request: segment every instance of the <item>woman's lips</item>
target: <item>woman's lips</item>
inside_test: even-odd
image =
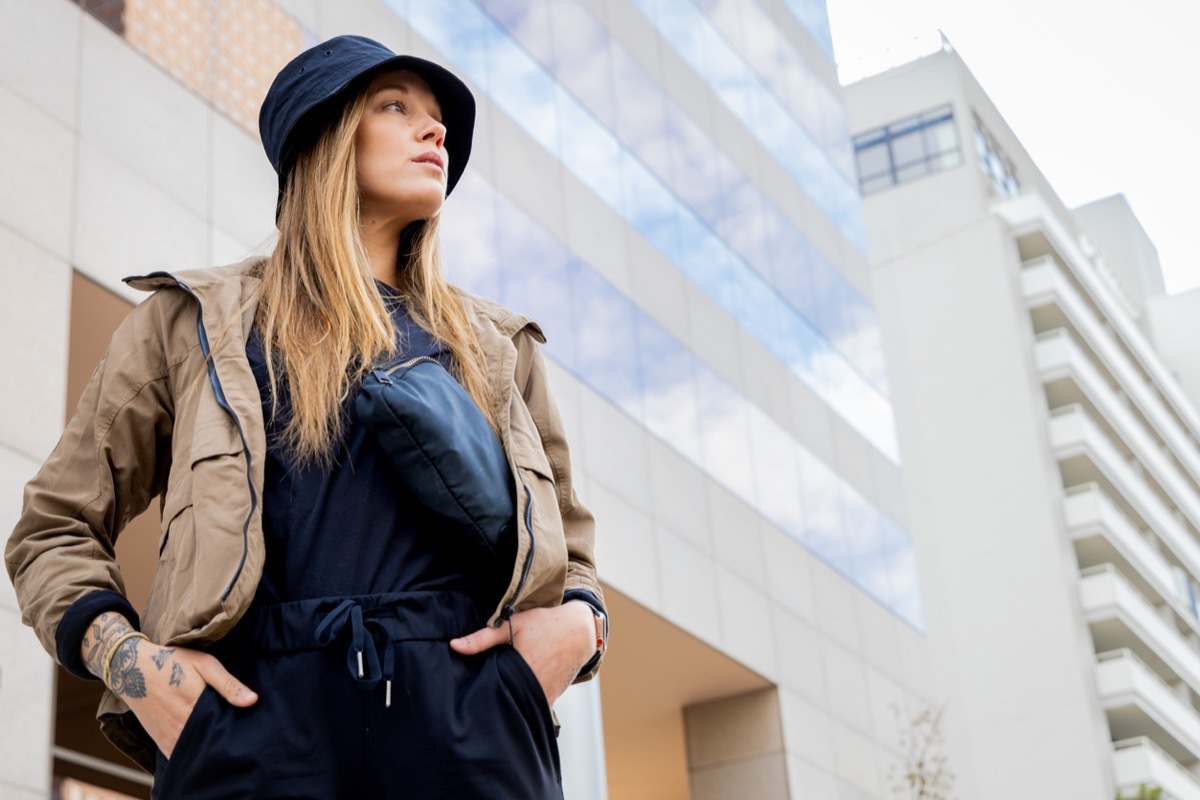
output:
[[[435,152],[428,152],[417,157],[413,160],[418,163],[423,163],[432,165],[444,172],[445,168],[444,163],[440,155]]]

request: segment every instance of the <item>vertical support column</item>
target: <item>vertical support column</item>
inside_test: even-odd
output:
[[[63,428],[71,279],[69,259],[73,244],[77,177],[78,85],[82,10],[66,0],[5,5],[0,37],[0,186],[0,343],[0,512],[0,550],[6,543],[22,508],[22,488],[54,446]],[[7,573],[0,573],[0,796],[8,800],[43,800],[51,794],[55,667],[30,630],[23,625]]]
[[[599,678],[570,688],[556,703],[555,710],[562,727],[558,742],[562,764],[564,796],[566,800],[607,800],[607,782]]]
[[[689,706],[684,709],[688,754],[689,781],[692,800],[737,800],[748,797],[764,800],[785,800],[789,795],[778,694],[773,687]]]
[[[9,377],[0,393],[0,546],[2,550],[20,514],[23,485],[32,477],[53,446],[63,426],[71,270],[67,264],[4,226],[4,216],[0,207],[0,292],[5,312],[0,317],[0,373]],[[49,797],[52,760],[55,667],[29,628],[22,625],[14,591],[6,573],[0,573],[0,797],[15,800],[32,800]]]

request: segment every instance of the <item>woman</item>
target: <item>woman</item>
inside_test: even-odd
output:
[[[280,178],[278,246],[270,257],[212,270],[150,275],[130,283],[155,292],[121,325],[58,446],[26,490],[24,509],[5,554],[26,622],[63,665],[77,676],[102,678],[108,687],[99,714],[106,736],[156,775],[155,797],[367,797],[542,798],[562,796],[551,704],[572,681],[593,677],[604,650],[605,618],[592,558],[593,520],[574,495],[563,427],[548,392],[536,324],[452,287],[441,277],[437,229],[442,204],[463,172],[471,147],[475,102],[466,86],[445,69],[360,37],[342,36],[311,48],[282,70],[264,101],[259,123],[264,147]],[[514,520],[491,555],[466,547],[408,492],[354,407],[364,377],[374,364],[414,356],[436,359],[455,375],[503,446],[516,498]],[[163,527],[158,568],[142,621],[126,601],[112,546],[123,525],[160,495]]]

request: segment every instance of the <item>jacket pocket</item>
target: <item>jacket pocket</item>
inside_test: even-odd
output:
[[[146,607],[146,626],[160,643],[201,627],[214,618],[222,609],[221,592],[238,567],[244,550],[243,523],[248,512],[247,482],[244,455],[239,442],[235,445],[221,439],[201,438],[194,441],[189,462],[175,462],[162,508],[163,516],[158,563]]]

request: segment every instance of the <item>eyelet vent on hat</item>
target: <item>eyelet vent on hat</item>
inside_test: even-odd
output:
[[[304,73],[305,71],[305,66],[304,68],[303,66],[299,68],[299,73]]]
[[[326,57],[333,55],[332,54],[333,50],[327,50],[323,52]]]

